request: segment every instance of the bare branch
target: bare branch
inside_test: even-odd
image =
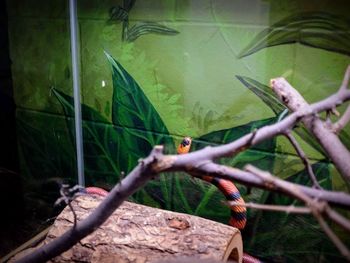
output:
[[[339,90],[339,91],[343,91],[347,89],[348,87],[349,82],[350,78],[350,64],[347,68],[345,73],[344,76],[341,86]]]
[[[302,122],[306,127],[315,137],[333,162],[340,173],[347,182],[350,182],[350,153],[337,136],[317,115],[318,112],[326,110],[331,110],[342,103],[343,103],[345,98],[350,91],[347,89],[341,89],[336,93],[324,100],[310,106],[304,99],[297,90],[296,90],[283,78],[277,78],[272,80],[271,79],[272,88],[280,100],[293,112],[300,112],[301,110],[308,111],[312,110],[312,114],[302,116]],[[350,74],[349,70],[346,74]],[[347,80],[348,76],[344,78]]]
[[[301,95],[282,78],[271,80],[275,92],[293,113],[276,123],[256,130],[228,144],[214,147],[207,147],[201,150],[183,155],[162,155],[162,146],[156,146],[147,158],[142,160],[120,183],[115,186],[109,194],[87,218],[77,223],[74,227],[52,242],[39,248],[31,254],[19,260],[18,262],[45,262],[67,250],[84,237],[92,232],[106,220],[121,203],[140,188],[144,186],[146,182],[161,172],[180,171],[185,171],[194,176],[208,175],[235,181],[248,185],[283,193],[303,201],[312,213],[319,221],[321,226],[343,255],[349,259],[349,251],[335,235],[321,216],[326,215],[347,230],[350,230],[350,222],[345,218],[328,207],[328,203],[350,208],[350,195],[345,193],[323,190],[295,184],[277,178],[252,166],[247,166],[246,171],[214,163],[214,160],[224,157],[235,156],[238,152],[291,130],[300,120],[313,133],[346,180],[350,180],[350,154],[334,133],[318,118],[317,113],[324,111],[331,111],[344,102],[350,99],[350,92],[347,88],[350,76],[350,68],[349,66],[339,91],[326,99],[311,105],[307,104]],[[298,144],[294,142],[294,146],[305,162],[307,158]]]
[[[285,135],[291,143],[295,149],[299,157],[300,157],[304,164],[307,171],[312,182],[314,187],[320,189],[322,188],[319,184],[313,171],[310,162],[305,153],[295,138],[291,133],[292,132],[288,131],[285,134]]]
[[[321,227],[334,244],[345,258],[349,261],[350,261],[350,252],[340,239],[338,238],[325,221],[322,216],[315,216],[319,223]]]
[[[349,220],[344,217],[343,216],[332,209],[327,205],[325,209],[325,213],[328,217],[339,225],[343,227],[345,229],[350,232],[350,224]]]
[[[252,173],[235,168],[222,165],[214,163],[210,161],[203,162],[197,163],[186,162],[180,167],[174,165],[178,162],[176,159],[172,167],[165,171],[185,171],[194,176],[201,176],[204,174],[211,176],[225,179],[240,183],[249,186],[251,186],[283,193],[289,195],[291,195],[283,189],[286,189],[296,187],[304,194],[312,198],[316,198],[319,200],[328,202],[338,206],[350,208],[350,195],[346,193],[342,192],[338,192],[312,188],[306,186],[300,185],[295,184],[287,181],[281,180],[278,182],[284,186],[281,188],[272,188],[261,179],[256,176]],[[182,158],[182,156],[175,156],[178,158]],[[168,156],[164,156],[164,158],[168,158]]]
[[[116,185],[95,210],[85,219],[83,221],[77,222],[76,226],[67,231],[63,235],[49,243],[39,248],[32,253],[18,260],[17,263],[40,262],[45,262],[67,250],[86,236],[91,233],[107,219],[120,204],[141,187],[156,174],[154,171],[154,165],[162,155],[163,146],[156,146],[148,157],[140,162],[120,183]]]
[[[263,210],[271,211],[275,211],[289,213],[310,214],[311,212],[310,208],[306,207],[297,207],[293,205],[286,206],[278,205],[269,205],[253,203],[252,202],[240,203],[233,201],[224,201],[224,203],[228,206],[243,206],[249,208]],[[333,210],[327,205],[324,212],[329,218],[345,229],[350,232],[350,221],[338,213]]]
[[[333,124],[332,130],[336,133],[339,133],[346,125],[350,120],[350,105],[349,105],[346,110],[342,116],[337,122]]]
[[[323,203],[309,197],[304,194],[297,187],[293,187],[288,189],[283,189],[289,193],[296,198],[304,202],[310,209],[315,218],[317,219],[321,227],[341,253],[347,260],[350,260],[350,252],[347,248],[342,242],[334,233],[330,228],[323,218],[321,214],[325,211],[326,203]],[[275,188],[284,187],[281,183],[282,180],[278,179],[274,177],[269,173],[261,170],[251,165],[247,165],[244,170],[251,172],[260,178],[264,180],[267,184],[271,185],[271,188]]]
[[[309,214],[311,213],[311,210],[309,208],[305,207],[297,207],[292,205],[288,206],[276,205],[268,205],[252,203],[253,202],[244,203],[244,204],[232,201],[226,201],[225,203],[229,206],[243,206],[249,208],[262,210],[273,211],[289,213]]]

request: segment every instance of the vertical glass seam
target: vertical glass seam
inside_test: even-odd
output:
[[[80,88],[79,69],[79,65],[78,61],[79,57],[78,42],[78,32],[77,9],[77,4],[76,0],[69,0],[70,27],[71,47],[72,68],[74,99],[75,123],[75,132],[77,160],[78,184],[85,187],[84,164],[83,148],[82,119],[80,98]]]

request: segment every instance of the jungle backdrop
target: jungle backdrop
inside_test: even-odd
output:
[[[350,61],[350,22],[348,18],[349,5],[347,1],[336,1],[202,0],[107,1],[78,1],[79,36],[85,176],[87,185],[93,185],[109,189],[134,167],[140,158],[146,157],[155,144],[164,144],[167,153],[174,153],[183,136],[191,136],[194,140],[192,150],[230,142],[259,127],[277,122],[289,113],[268,88],[269,79],[283,75],[310,103],[322,99],[336,91],[340,84],[345,70]],[[19,1],[8,1],[10,53],[16,110],[18,148],[25,199],[31,206],[31,211],[44,222],[53,214],[52,206],[57,194],[57,188],[50,188],[50,182],[60,179],[77,182],[75,149],[74,114],[68,10],[67,1]],[[305,216],[249,210],[247,227],[243,232],[245,250],[266,260],[279,262],[322,261],[342,260],[337,251],[311,216]],[[227,223],[231,212],[222,202],[224,196],[213,186],[184,174],[163,174],[132,196],[129,200],[153,206],[196,215]],[[240,168],[249,162],[286,180],[302,184],[311,185],[303,165],[286,138],[279,137],[262,143],[231,159],[227,159],[222,162]],[[302,126],[295,129],[295,135],[309,156],[319,183],[326,189],[348,191],[347,187],[318,144]],[[299,204],[293,200],[278,194],[237,185],[246,201],[270,204]],[[343,142],[350,147],[349,131],[347,127],[340,135]]]

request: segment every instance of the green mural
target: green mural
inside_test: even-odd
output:
[[[129,28],[129,13],[137,0],[124,0],[122,6],[115,6],[110,9],[110,18],[109,22],[122,22],[122,41],[131,42],[135,40],[139,37],[143,35],[153,33],[153,34],[174,35],[178,34],[179,32],[175,30],[161,24],[153,22],[145,21],[139,22]]]
[[[110,123],[91,107],[82,104],[82,110],[84,118],[83,125],[86,172],[88,184],[95,185],[102,181],[112,187],[122,173],[126,174],[136,165],[138,160],[150,151],[154,145],[163,144],[168,152],[174,153],[174,142],[158,113],[144,94],[142,89],[127,71],[114,59],[106,52],[107,58],[112,66],[113,86],[112,123]],[[132,200],[154,206],[198,215],[219,220],[225,222],[229,216],[228,209],[217,204],[223,198],[216,188],[182,174],[161,175],[159,179],[149,183],[145,188],[133,196]],[[308,219],[292,216],[273,216],[273,225],[258,220],[255,211],[249,217],[247,232],[254,233],[249,235],[247,239],[251,246],[247,248],[263,257],[268,257],[285,255],[301,249],[307,253],[311,253],[319,243],[325,241],[325,256],[328,252],[326,248],[331,244],[321,230],[317,228],[311,234],[305,232],[305,228],[315,224],[312,218]],[[276,117],[248,123],[244,125],[222,130],[211,132],[194,139],[192,150],[200,149],[208,145],[215,145],[230,142],[256,129],[276,122],[284,116],[278,115]],[[250,163],[265,170],[271,170],[275,161],[276,138],[259,144],[233,158],[225,159],[223,163],[241,168],[246,164]],[[294,200],[262,191],[255,191],[253,195],[247,192],[243,186],[241,190],[246,200],[255,201],[260,203],[289,204],[295,204]],[[54,93],[64,109],[67,122],[68,130],[73,131],[73,98],[53,88]],[[332,184],[329,171],[330,164],[325,160],[314,164],[313,168],[322,187],[332,190]],[[285,179],[306,185],[311,185],[305,170],[301,170]],[[310,243],[308,248],[301,247],[297,240],[305,237],[314,239],[314,243]],[[278,238],[265,234],[272,231],[278,225],[281,232]],[[285,247],[278,249],[269,245],[273,244],[280,245],[280,240],[288,240]],[[272,215],[260,212],[259,217],[268,218]],[[300,258],[292,254],[290,257],[295,260]],[[303,228],[298,228],[298,222],[303,224]],[[285,114],[282,107],[280,111]],[[74,137],[74,133],[69,136]],[[294,234],[290,236],[292,230]]]
[[[267,85],[269,78],[284,75],[310,101],[324,98],[339,86],[345,67],[349,62],[349,24],[342,11],[332,5],[327,13],[315,7],[304,6],[300,1],[256,1],[256,6],[238,1],[139,1],[126,0],[122,1],[78,2],[81,61],[82,117],[85,175],[87,184],[109,189],[131,170],[140,159],[148,155],[154,145],[163,144],[167,153],[175,153],[176,146],[185,135],[193,138],[192,150],[197,150],[209,145],[218,145],[233,141],[256,129],[279,121],[289,114]],[[28,18],[17,2],[8,1],[10,20],[10,46],[14,72],[14,90],[17,107],[17,129],[22,175],[28,185],[39,184],[56,177],[76,181],[74,114],[69,59],[69,52],[60,50],[55,44],[49,49],[46,39],[53,38],[61,45],[68,46],[69,40],[65,15],[66,7],[58,8],[61,4],[55,2],[54,20],[48,12],[46,17],[36,18],[37,10]],[[337,251],[311,217],[249,210],[247,226],[243,233],[245,250],[266,260],[282,262],[319,261],[341,261]],[[231,210],[222,203],[224,196],[213,186],[182,173],[162,174],[131,197],[132,201],[153,206],[197,215],[227,223]],[[304,166],[286,139],[278,137],[261,143],[234,157],[221,160],[223,163],[240,168],[249,163],[292,182],[310,185]],[[315,174],[320,184],[326,189],[349,190],[320,146],[303,126],[295,128],[295,134],[312,161]],[[266,204],[296,205],[295,201],[281,195],[237,185],[245,201]],[[350,147],[349,128],[339,134],[343,142]],[[26,46],[31,47],[24,53],[20,53]],[[59,27],[59,34],[51,35]],[[45,10],[51,8],[43,4]]]
[[[267,29],[258,34],[254,40],[240,53],[239,57],[241,58],[252,54],[264,48],[280,45],[295,43],[300,43],[308,46],[322,49],[347,55],[350,56],[350,47],[349,43],[350,37],[348,31],[350,23],[346,18],[337,16],[324,12],[310,12],[308,13],[303,13],[290,16],[272,25]],[[338,32],[338,34],[334,34],[334,32]]]

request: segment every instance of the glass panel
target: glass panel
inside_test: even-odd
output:
[[[100,186],[109,189],[119,180],[121,172],[129,172],[136,164],[138,159],[147,156],[153,145],[164,143],[168,152],[176,153],[176,147],[184,136],[191,136],[194,140],[192,150],[201,148],[209,144],[221,144],[235,139],[261,126],[276,122],[285,107],[269,95],[268,82],[273,77],[284,76],[311,102],[324,98],[338,88],[349,59],[349,51],[347,43],[349,26],[344,8],[326,1],[318,1],[318,5],[297,1],[181,1],[79,1],[78,10],[81,42],[82,80],[85,160],[87,184]],[[248,223],[243,237],[246,250],[269,261],[278,257],[293,261],[301,261],[306,257],[315,260],[322,255],[329,259],[336,258],[334,247],[312,219],[300,216],[261,212],[252,210],[248,212]],[[152,182],[132,196],[133,201],[162,208],[194,214],[227,223],[231,211],[220,203],[224,197],[216,188],[198,180],[191,179],[186,174],[167,174]],[[240,167],[250,163],[291,181],[307,184],[303,163],[295,156],[295,151],[283,137],[259,145],[233,158],[222,162]],[[341,180],[315,140],[310,139],[305,130],[299,129],[296,135],[313,163],[315,171],[322,185],[327,188],[343,189]],[[256,189],[249,191],[245,186],[238,186],[245,200],[262,203],[293,204],[293,200]],[[315,241],[306,246],[301,240],[310,237]],[[264,98],[260,92],[268,92]]]
[[[176,154],[176,149],[184,136],[193,137],[192,151],[210,145],[218,145],[232,141],[257,128],[277,122],[284,112],[284,106],[276,100],[268,86],[271,78],[283,75],[310,103],[325,98],[339,87],[346,67],[350,61],[348,8],[350,3],[343,1],[305,1],[235,0],[145,1],[137,0],[101,1],[78,1],[78,12],[84,153],[86,185],[110,189],[158,144],[164,144],[168,153]],[[7,16],[5,27],[8,31],[11,65],[12,86],[6,86],[4,93],[16,104],[8,107],[17,126],[9,129],[7,134],[18,134],[12,142],[11,154],[18,154],[19,167],[15,163],[5,168],[16,174],[6,186],[20,185],[18,203],[32,228],[55,213],[52,204],[57,199],[57,179],[67,178],[76,183],[75,146],[68,8],[66,1],[7,1]],[[321,258],[332,262],[342,260],[334,247],[312,217],[248,210],[247,225],[243,233],[245,250],[265,261],[312,262]],[[130,200],[148,205],[197,215],[228,224],[231,215],[230,209],[221,203],[225,196],[214,186],[180,172],[161,175],[132,196]],[[232,158],[222,160],[222,163],[240,168],[250,163],[289,181],[310,185],[303,165],[286,138],[279,137],[260,144]],[[294,133],[312,162],[316,176],[324,188],[345,191],[349,191],[318,143],[300,126]],[[293,200],[283,196],[238,185],[238,189],[244,200],[259,203],[286,205],[300,205]],[[350,146],[349,126],[340,135],[345,145]],[[3,138],[12,137],[4,133]],[[18,218],[17,209],[13,215]]]
[[[72,85],[68,9],[66,1],[2,1],[3,21],[4,29],[1,33],[1,40],[5,37],[8,41],[2,45],[1,52],[8,57],[7,66],[10,75],[6,76],[8,82],[7,86],[1,86],[1,116],[5,115],[6,119],[2,119],[1,131],[7,130],[7,134],[1,136],[1,154],[1,203],[6,205],[0,219],[5,222],[1,224],[0,245],[0,257],[29,239],[52,223],[55,215],[59,212],[60,208],[53,205],[59,196],[59,187],[64,180],[76,182],[76,163],[74,141],[59,101],[54,91],[58,89],[72,96]],[[14,156],[15,163],[10,165],[5,156]],[[6,114],[10,109],[11,115]]]

